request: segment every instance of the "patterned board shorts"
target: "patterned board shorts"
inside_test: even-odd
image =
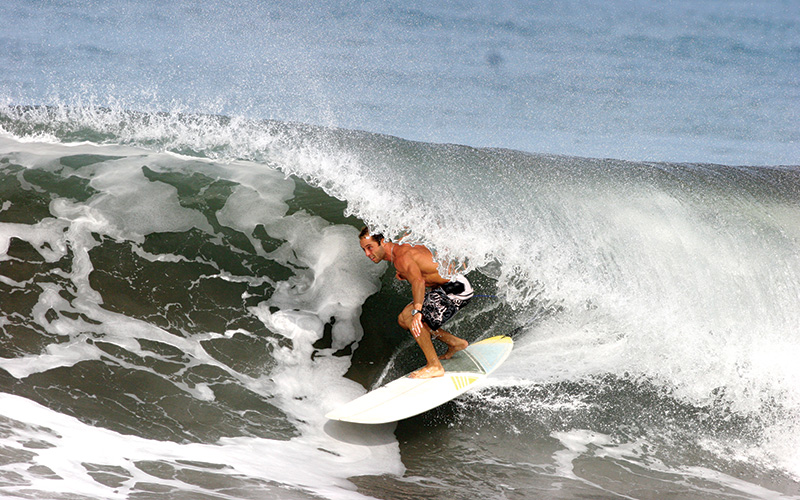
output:
[[[460,277],[458,282],[451,282],[439,287],[433,288],[426,293],[422,309],[422,313],[423,321],[430,327],[432,332],[438,330],[441,326],[455,315],[455,313],[469,303],[472,295],[472,290],[465,278]],[[465,293],[462,281],[470,288]]]

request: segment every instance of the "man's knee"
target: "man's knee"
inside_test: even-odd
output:
[[[410,329],[410,325],[409,325],[404,313],[405,312],[401,312],[398,316],[398,323],[401,328],[408,330]]]

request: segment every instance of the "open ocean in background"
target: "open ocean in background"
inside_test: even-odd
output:
[[[5,0],[0,8],[0,497],[26,499],[382,499],[800,499],[800,7],[791,1],[631,2],[193,2]],[[326,421],[326,412],[423,362],[420,351],[395,320],[411,293],[386,264],[372,265],[357,245],[363,223],[405,242],[429,244],[441,261],[463,269],[480,295],[449,326],[471,342],[496,334],[513,334],[517,344],[509,360],[479,389],[421,416],[388,426],[358,426]]]

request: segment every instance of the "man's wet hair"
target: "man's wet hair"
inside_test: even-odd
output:
[[[371,234],[368,227],[363,227],[360,232],[359,239],[371,237],[377,244],[381,244],[381,243],[384,238],[384,236],[380,233]]]

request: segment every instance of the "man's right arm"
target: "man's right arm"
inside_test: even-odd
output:
[[[416,310],[421,311],[424,301],[426,286],[426,282],[418,265],[413,259],[404,259],[395,265],[400,264],[399,270],[406,278],[410,284],[412,289],[412,308]],[[422,327],[422,315],[418,313],[413,315],[411,328],[412,334],[416,337],[421,333]]]

